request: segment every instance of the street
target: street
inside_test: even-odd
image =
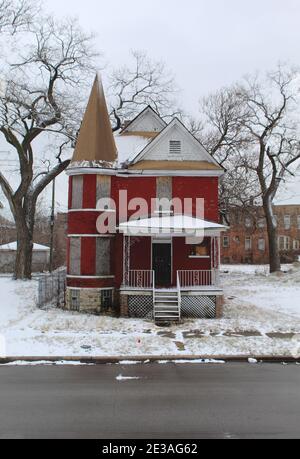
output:
[[[0,438],[52,439],[56,438],[121,439],[142,439],[267,438],[300,438],[300,367],[294,365],[264,364],[260,365],[240,364],[210,365],[188,364],[172,364],[75,366],[0,367]]]

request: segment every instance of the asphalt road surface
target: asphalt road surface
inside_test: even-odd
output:
[[[9,439],[13,438],[48,439],[62,438],[75,439],[83,438],[92,439],[145,439],[286,438],[300,438],[300,366],[293,365],[285,366],[277,364],[252,365],[248,364],[207,365],[191,364],[152,364],[148,365],[110,365],[67,367],[63,366],[39,367],[0,367],[0,438]],[[123,379],[128,377],[140,379]]]

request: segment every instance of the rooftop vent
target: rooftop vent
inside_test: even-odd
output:
[[[177,141],[173,140],[171,141],[170,142],[169,149],[170,155],[180,155],[182,150],[181,145],[181,141]]]

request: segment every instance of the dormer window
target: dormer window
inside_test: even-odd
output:
[[[171,140],[169,146],[169,151],[170,155],[180,155],[182,150],[182,146],[181,141],[173,140]]]

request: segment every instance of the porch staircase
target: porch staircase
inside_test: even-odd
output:
[[[181,303],[180,294],[175,290],[155,290],[154,299],[154,318],[156,323],[169,322],[179,322],[181,319]]]

